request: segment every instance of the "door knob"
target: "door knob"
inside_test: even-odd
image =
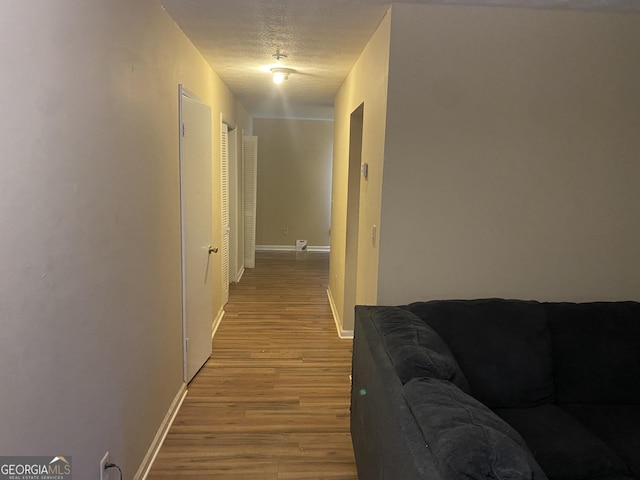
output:
[[[209,254],[213,253],[217,253],[218,251],[218,247],[214,247],[210,246],[208,248],[208,252]]]

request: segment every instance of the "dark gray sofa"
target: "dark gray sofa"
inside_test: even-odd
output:
[[[561,303],[490,299],[421,302],[399,307],[357,306],[353,356],[353,379],[351,401],[351,432],[359,478],[363,480],[463,479],[640,480],[640,304],[635,302]]]

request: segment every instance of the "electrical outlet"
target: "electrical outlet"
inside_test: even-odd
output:
[[[106,464],[110,462],[110,458],[109,460],[110,455],[108,451],[107,451],[100,462],[100,480],[110,480],[109,472],[110,471],[105,469]]]
[[[289,232],[289,229],[287,227],[283,227],[285,228],[282,228],[282,234],[283,236],[287,236]]]

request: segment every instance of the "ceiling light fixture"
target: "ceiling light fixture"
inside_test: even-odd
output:
[[[272,68],[271,70],[273,77],[273,79],[274,83],[279,84],[283,83],[283,81],[288,79],[289,75],[294,72],[294,70],[287,68]]]
[[[288,55],[284,53],[281,53],[280,49],[278,48],[275,54],[271,55],[279,65],[270,69],[273,76],[273,82],[276,84],[280,84],[287,80],[290,74],[294,72],[294,70],[288,68],[280,67],[280,60],[288,58]]]

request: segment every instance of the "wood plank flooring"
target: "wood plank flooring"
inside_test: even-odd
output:
[[[213,354],[189,386],[188,394],[147,478],[151,480],[181,479],[196,480],[357,479],[349,431],[349,402],[352,342],[338,338],[326,294],[328,275],[328,253],[258,252],[255,269],[247,269],[240,283],[231,287],[226,313],[213,341]]]

